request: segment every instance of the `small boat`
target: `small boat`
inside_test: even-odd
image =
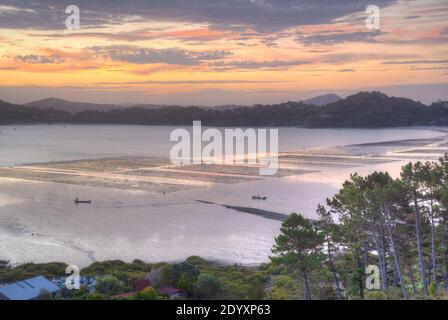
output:
[[[90,200],[85,200],[87,201],[81,200],[80,201],[77,197],[74,201],[75,201],[75,204],[92,204],[92,201]]]
[[[263,197],[262,198],[259,194],[258,196],[252,196],[252,199],[255,200],[267,200],[267,196]]]

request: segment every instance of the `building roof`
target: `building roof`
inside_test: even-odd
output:
[[[135,292],[139,292],[145,289],[146,288],[150,287],[150,281],[147,279],[138,279],[134,281],[134,290]]]
[[[118,299],[122,298],[126,299],[131,297],[135,295],[135,292],[126,292],[128,293],[124,293],[111,296],[112,299]]]
[[[158,289],[159,293],[170,296],[172,295],[184,293],[186,291],[184,290],[169,286],[164,286]]]
[[[36,277],[17,282],[6,286],[0,287],[0,294],[10,300],[31,300],[37,298],[43,292],[41,291],[46,291],[50,293],[56,293],[61,289],[43,276],[38,276]]]

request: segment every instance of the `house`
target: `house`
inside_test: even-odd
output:
[[[133,297],[135,294],[135,292],[128,292],[124,293],[111,296],[111,299],[127,299]]]
[[[185,290],[176,288],[171,286],[164,286],[160,288],[159,287],[158,291],[160,294],[168,296],[171,299],[186,298],[187,293],[186,292]]]
[[[148,279],[138,279],[134,281],[134,284],[133,289],[134,287],[134,292],[139,292],[149,287],[150,287],[150,283]]]
[[[33,278],[28,279],[11,284],[0,287],[0,300],[33,300],[37,299],[40,295],[44,293],[48,293],[55,297],[60,295],[61,289],[56,285],[49,280],[42,276],[38,276]]]
[[[96,290],[96,278],[94,277],[90,277],[80,276],[80,284],[81,286],[86,288],[89,292],[90,293],[94,293]]]
[[[94,293],[96,290],[96,278],[94,277],[79,276],[79,281],[80,287],[85,287],[88,291],[90,293]],[[60,277],[56,278],[52,278],[51,281],[60,288],[64,291],[68,290],[67,288],[66,290],[66,285],[67,277]]]
[[[133,288],[134,289],[133,291],[115,295],[114,295],[110,298],[114,299],[127,299],[134,296],[136,293],[141,291],[149,287],[150,287],[150,283],[148,279],[138,279],[134,281]]]

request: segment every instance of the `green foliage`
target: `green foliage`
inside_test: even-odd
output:
[[[209,263],[204,259],[198,256],[191,256],[187,258],[186,261],[187,262],[198,267],[201,266],[207,266]]]
[[[152,265],[143,263],[142,261],[136,260],[132,263],[126,263],[122,261],[118,260],[112,260],[114,261],[95,262],[88,267],[81,270],[81,274],[88,276],[102,275],[106,275],[116,273],[129,273],[127,274],[136,273],[147,273],[152,269]]]
[[[319,127],[377,127],[423,125],[448,125],[448,109],[444,103],[434,103],[430,106],[405,98],[389,97],[379,92],[360,92],[337,102],[320,107],[299,102],[290,102],[273,105],[259,105],[249,108],[237,108],[233,110],[210,110],[198,107],[187,107],[173,106],[157,109],[151,109],[135,107],[131,108],[125,108],[109,111],[85,111],[74,114],[68,112],[51,109],[43,109],[26,106],[19,106],[0,101],[0,124],[29,123],[53,123],[57,122],[74,123],[157,125],[190,125],[195,120],[201,120],[204,125],[211,126],[296,126]]]
[[[146,264],[140,260],[135,260],[131,263],[126,263],[122,261],[118,260],[113,260],[114,261],[95,262],[86,268],[81,270],[81,274],[85,276],[100,276],[111,275],[118,279],[122,282],[124,286],[131,289],[133,285],[134,280],[144,278],[151,270],[153,266],[152,264]]]
[[[332,284],[327,284],[320,288],[319,293],[318,299],[321,300],[337,300],[339,299],[335,288]]]
[[[267,298],[275,300],[280,299],[290,299],[288,300],[297,299],[304,299],[303,292],[303,287],[302,283],[299,283],[296,278],[291,276],[291,274],[288,270],[284,270],[283,274],[271,276],[272,286],[268,289],[267,294]]]
[[[48,290],[42,289],[38,297],[37,296],[37,300],[53,300],[53,297],[51,293]]]
[[[0,268],[0,282],[14,282],[41,275],[45,277],[50,279],[58,277],[65,276],[65,272],[67,265],[63,263],[59,263],[49,263],[39,264],[29,263],[21,265],[15,268],[10,269],[6,269]]]
[[[195,285],[198,296],[198,297],[206,299],[215,299],[218,295],[219,293],[222,289],[221,283],[218,278],[212,275],[206,274],[201,274],[198,278]]]
[[[160,264],[152,269],[148,276],[151,284],[154,288],[157,288],[168,285],[174,285],[173,280],[174,277],[171,265],[164,263],[165,264]]]
[[[268,278],[267,273],[257,268],[238,266],[240,265],[225,266],[208,262],[200,257],[189,257],[186,261],[196,266],[200,273],[201,274],[205,274],[212,275],[218,279],[221,285],[221,289],[216,298],[225,300],[232,299],[238,299],[242,300],[249,299],[256,299],[264,297],[264,291]],[[267,270],[270,266],[262,266]],[[194,292],[190,293],[194,296]]]
[[[313,226],[309,220],[300,215],[293,213],[288,218],[282,225],[279,236],[275,239],[275,243],[272,252],[278,255],[271,257],[272,262],[276,264],[283,264],[289,267],[291,271],[297,274],[303,278],[305,286],[306,298],[311,300],[311,290],[309,280],[309,274],[311,270],[318,268],[323,260],[323,255],[321,249],[325,238],[323,234],[318,232],[318,230]]]
[[[436,285],[435,283],[431,283],[429,287],[429,293],[431,297],[437,297],[438,294]]]
[[[276,287],[276,288],[271,289],[268,293],[268,294],[267,298],[270,300],[286,300],[289,298],[289,294],[288,293],[285,289],[279,288]]]
[[[399,288],[389,288],[386,290],[370,290],[365,293],[365,299],[368,300],[398,300],[403,299],[403,297]]]
[[[83,300],[109,300],[109,297],[106,295],[99,293],[90,293],[83,296]]]
[[[366,300],[388,300],[388,296],[386,292],[377,290],[374,290],[366,292],[365,297]]]
[[[187,261],[181,263],[173,265],[171,268],[170,276],[171,276],[170,282],[179,288],[192,292],[194,289],[194,285],[200,273],[199,269],[193,264]]]
[[[159,300],[163,299],[163,297],[157,293],[157,291],[153,288],[149,287],[135,294],[132,299],[135,300]]]
[[[128,289],[128,290],[131,288],[126,288],[122,282],[120,280],[113,276],[103,276],[105,277],[98,278],[97,281],[96,288],[96,292],[99,293],[109,296],[122,293]]]
[[[324,240],[324,236],[318,233],[317,229],[305,218],[301,215],[293,213],[288,218],[282,225],[279,236],[275,240],[275,244],[272,252],[280,255],[270,258],[274,261],[288,265],[294,265],[301,271],[306,271],[317,265],[320,262],[321,254],[319,250]]]

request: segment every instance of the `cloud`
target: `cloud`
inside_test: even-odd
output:
[[[7,67],[0,66],[0,70],[16,70],[19,68],[17,67],[11,67],[5,66]]]
[[[295,66],[305,65],[310,63],[310,61],[302,60],[268,60],[262,61],[244,60],[239,61],[221,62],[216,62],[212,65],[218,70],[239,69],[268,69],[273,70],[284,69]]]
[[[66,62],[58,56],[54,55],[55,56],[46,56],[31,54],[29,55],[19,55],[14,57],[15,60],[31,64],[58,64]]]
[[[262,83],[285,83],[291,81],[267,80],[189,80],[167,81],[157,81],[147,80],[149,81],[125,82],[100,82],[96,84],[101,85],[189,85],[212,84],[249,84],[253,83],[257,84]]]
[[[405,59],[414,58],[416,55],[404,54],[400,54],[378,53],[354,53],[348,52],[350,53],[333,53],[323,54],[319,56],[318,62],[330,64],[352,63],[356,62],[367,61],[379,61],[383,62],[384,60],[393,59]]]
[[[267,104],[288,101],[297,101],[314,96],[325,94],[331,92],[344,97],[363,90],[378,90],[392,96],[401,96],[419,100],[428,104],[438,100],[448,100],[448,83],[429,83],[425,84],[412,84],[385,86],[359,87],[347,90],[325,87],[310,91],[292,90],[261,90],[249,91],[214,89],[197,90],[190,92],[183,92],[174,87],[166,93],[152,92],[146,88],[137,92],[133,89],[128,91],[108,90],[103,90],[96,87],[87,87],[65,86],[60,87],[38,86],[6,86],[0,85],[0,96],[6,101],[17,103],[24,103],[35,100],[39,100],[51,96],[69,100],[79,101],[80,97],[86,102],[121,104],[165,104],[188,105],[210,105],[237,104],[250,105],[258,103]]]
[[[411,67],[410,70],[417,71],[427,71],[440,70],[444,70],[448,69],[448,65],[444,66],[428,67]]]
[[[162,30],[137,30],[122,32],[111,33],[109,32],[88,32],[81,30],[76,32],[70,33],[59,31],[50,33],[46,32],[30,32],[26,35],[33,37],[52,39],[81,38],[92,38],[105,39],[115,41],[128,41],[126,42],[143,41],[161,39],[177,39],[185,42],[198,41],[204,42],[205,41],[211,41],[223,38],[225,34],[221,32],[210,30],[206,28],[194,29],[187,29],[183,30],[170,31]]]
[[[349,0],[225,0],[175,0],[171,1],[157,0],[148,1],[138,0],[111,0],[107,1],[93,0],[77,0],[76,4],[81,8],[81,26],[98,26],[122,23],[126,21],[139,21],[143,20],[206,23],[212,25],[217,29],[235,29],[243,30],[248,28],[262,32],[272,32],[296,26],[329,23],[338,18],[357,12],[363,12],[370,2],[366,0],[353,1]],[[7,0],[3,2],[11,9],[7,10],[1,10],[0,28],[55,30],[64,28],[64,22],[66,18],[65,9],[69,3],[58,0],[27,1],[23,0]],[[375,4],[383,8],[398,2],[395,0],[376,0]]]
[[[337,71],[340,72],[344,72],[342,73],[347,72],[354,72],[357,70],[346,68],[348,69],[341,69]]]
[[[377,42],[376,37],[382,34],[381,32],[377,31],[357,31],[355,32],[321,32],[308,35],[302,35],[302,34],[297,37],[297,41],[303,44],[308,46],[317,44],[324,45],[332,45],[341,44],[349,42],[364,42],[373,43]]]
[[[176,48],[160,49],[146,48],[135,46],[122,46],[116,45],[114,46],[99,46],[87,48],[86,49],[93,52],[99,56],[105,57],[113,61],[118,61],[136,64],[160,64],[183,65],[198,65],[203,64],[205,61],[220,60],[233,54],[228,51],[217,50],[201,51],[192,51]]]
[[[441,64],[448,63],[448,59],[445,59],[441,60],[416,60],[398,61],[387,61],[383,62],[383,64],[390,65],[398,65],[417,64]]]

